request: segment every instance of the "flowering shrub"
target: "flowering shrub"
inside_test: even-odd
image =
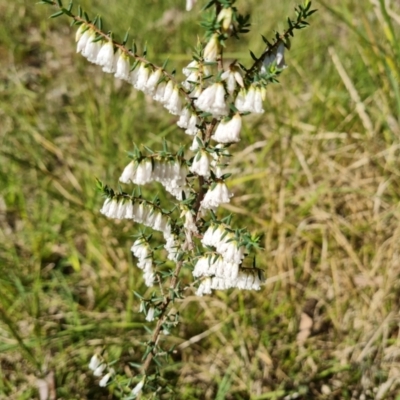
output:
[[[266,48],[258,57],[251,53],[253,64],[247,68],[236,60],[228,64],[224,59],[224,50],[232,36],[238,39],[250,29],[249,16],[241,14],[234,4],[236,0],[209,0],[203,7],[205,39],[195,50],[193,58],[183,70],[184,80],[180,82],[173,73],[168,72],[166,64],[157,66],[146,58],[146,51],[139,55],[135,45],[128,47],[128,34],[121,43],[114,40],[112,33],[103,32],[101,18],[91,19],[79,6],[75,14],[72,2],[66,9],[60,1],[45,0],[41,2],[60,8],[52,17],[67,15],[77,27],[76,35],[77,51],[90,62],[99,65],[105,73],[110,73],[151,97],[176,117],[176,125],[192,138],[190,148],[181,147],[177,152],[169,152],[167,141],[159,152],[143,146],[139,143],[129,155],[131,159],[118,180],[128,189],[135,188],[130,194],[120,189],[116,190],[98,181],[98,186],[106,199],[100,211],[107,218],[132,220],[162,234],[164,242],[162,250],[150,232],[140,231],[133,243],[131,250],[136,260],[136,266],[142,270],[145,284],[155,289],[149,299],[139,295],[140,309],[148,322],[156,321],[150,340],[145,345],[144,357],[137,376],[133,379],[117,374],[101,355],[93,355],[89,365],[95,376],[100,378],[99,386],[113,384],[123,398],[132,399],[142,392],[162,394],[172,390],[165,381],[162,374],[163,363],[168,362],[172,349],[165,350],[160,343],[160,335],[167,334],[178,322],[178,316],[170,314],[170,307],[175,299],[184,297],[184,290],[179,282],[182,269],[191,270],[193,282],[190,286],[198,296],[209,295],[214,290],[227,290],[233,288],[244,290],[259,290],[264,280],[262,271],[257,266],[253,250],[258,248],[259,238],[242,229],[231,226],[231,216],[222,218],[216,213],[219,206],[230,202],[233,194],[228,188],[230,174],[224,171],[229,163],[231,144],[239,142],[243,117],[251,113],[261,114],[267,88],[286,67],[284,51],[290,48],[290,40],[295,31],[309,25],[306,21],[314,12],[309,1],[296,8],[296,19],[288,19],[288,29],[282,33],[277,32],[271,42],[264,38]],[[171,196],[169,206],[162,206],[159,197],[150,200],[143,197],[140,187],[158,181]],[[195,2],[187,0],[186,9],[191,10]]]

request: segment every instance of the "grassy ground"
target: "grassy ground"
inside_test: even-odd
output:
[[[264,116],[246,119],[242,141],[235,147],[230,184],[235,196],[226,211],[236,212],[235,224],[263,234],[264,250],[258,255],[268,281],[259,293],[233,291],[199,299],[192,295],[176,305],[184,321],[168,339],[177,345],[176,358],[168,373],[176,385],[179,399],[399,399],[400,381],[400,227],[400,117],[400,8],[397,2],[334,0],[326,7],[321,1],[311,28],[297,35],[287,59],[290,68],[282,75],[281,84],[270,88]],[[106,346],[110,359],[119,359],[117,367],[129,374],[128,362],[138,360],[141,355],[140,341],[147,338],[132,290],[146,291],[129,251],[135,226],[106,220],[98,212],[102,200],[96,191],[94,176],[114,186],[126,162],[125,153],[136,141],[157,149],[165,136],[176,145],[187,140],[174,125],[174,119],[159,107],[74,54],[73,31],[66,20],[48,21],[51,9],[26,1],[0,1],[0,62],[0,367],[0,399],[38,399],[38,386],[46,379],[54,389],[53,399],[115,399],[111,391],[99,388],[86,366],[93,352]],[[148,42],[149,58],[162,62],[167,57],[180,69],[189,59],[190,47],[201,30],[195,22],[198,8],[190,15],[183,12],[184,1],[119,1],[109,11],[106,0],[82,3],[87,9],[105,16],[106,23],[122,36],[128,27],[139,43]],[[236,2],[254,12],[254,33],[247,39],[255,54],[262,49],[259,33],[270,36],[296,4],[292,1],[271,2],[254,0]],[[230,56],[249,60],[245,45],[230,52]]]

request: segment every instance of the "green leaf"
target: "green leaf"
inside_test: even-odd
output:
[[[64,11],[62,10],[59,11],[51,15],[49,18],[56,18],[64,14]]]
[[[129,31],[127,31],[124,37],[122,44],[125,46],[125,45],[128,41],[129,37]]]

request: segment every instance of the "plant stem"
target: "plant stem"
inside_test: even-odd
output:
[[[171,293],[176,289],[178,282],[178,277],[181,269],[183,265],[183,260],[177,263],[173,276],[171,280],[170,288],[170,293],[165,297],[163,302],[159,309],[161,310],[161,314],[155,328],[151,339],[151,343],[157,344],[160,338],[161,329],[167,315],[168,307],[173,300]],[[154,350],[152,350],[147,356],[143,364],[142,368],[142,372],[145,376],[148,370],[155,355]],[[186,240],[182,247],[185,248],[187,244]]]

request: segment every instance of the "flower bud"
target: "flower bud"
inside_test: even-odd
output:
[[[222,8],[222,9],[218,15],[217,20],[218,22],[222,22],[222,30],[226,32],[227,31],[228,31],[231,25],[232,19],[232,15],[233,13],[232,8]]]
[[[218,39],[218,35],[214,34],[210,39],[206,46],[204,50],[204,60],[207,62],[215,62],[220,51],[220,45]]]

